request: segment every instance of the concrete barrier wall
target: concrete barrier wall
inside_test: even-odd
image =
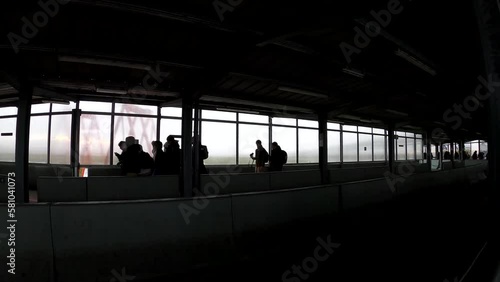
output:
[[[301,188],[282,191],[278,191],[232,195],[234,234],[238,236],[250,231],[266,229],[278,225],[288,224],[298,221],[325,215],[331,215],[338,212],[338,186],[326,186],[314,188]]]
[[[344,183],[340,185],[342,201],[342,205],[343,209],[347,210],[361,207],[369,204],[373,204],[380,203],[390,200],[394,197],[395,193],[393,189],[386,179],[382,178],[383,179],[378,179],[372,180]]]
[[[65,177],[39,177],[38,180],[38,202],[70,202],[87,201],[87,178]]]
[[[333,183],[339,183],[370,179],[384,177],[384,174],[390,170],[387,166],[380,166],[378,167],[365,167],[357,168],[357,167],[337,169],[333,169],[329,171],[330,175],[330,181]]]
[[[0,174],[0,203],[7,203],[8,201],[8,176],[6,175]]]
[[[110,177],[91,177],[87,178],[87,197],[88,201],[130,200],[149,199],[172,198],[179,197],[179,176],[164,176],[142,177],[120,177],[112,176]]]
[[[88,167],[88,175],[89,177],[98,176],[120,176],[122,175],[122,171],[120,167],[116,166],[92,166]]]
[[[0,209],[2,212],[0,216],[1,220],[0,227],[0,270],[0,281],[44,282],[53,281],[53,256],[51,227],[50,216],[50,207],[46,204],[17,205],[15,209],[15,219],[18,221],[15,223],[15,246],[10,246],[9,245],[10,231],[6,228],[12,224],[7,222],[8,218],[7,204],[1,204]],[[10,256],[10,249],[15,247],[15,276],[6,271],[11,268],[7,264],[7,256]],[[11,245],[13,241],[10,241]]]
[[[268,191],[270,190],[270,173],[243,173],[241,174],[219,174],[201,175],[200,180],[201,188],[201,192],[210,191],[204,195],[211,195],[214,189],[208,187],[214,185],[218,187],[219,193],[217,194],[228,194],[249,192]]]
[[[319,170],[308,170],[304,171],[298,171],[280,172],[276,172],[270,173],[270,188],[273,190],[301,187],[314,186],[321,184],[321,176]]]
[[[191,269],[204,262],[230,261],[232,245],[232,230],[231,199],[228,195],[215,198],[211,198],[205,208],[196,215],[190,215],[188,224],[180,210],[181,205],[193,207],[193,200],[165,200],[90,204],[55,204],[52,208],[52,217],[55,259],[57,269],[58,281],[73,281],[77,278],[80,282],[109,281],[113,269],[120,273],[124,267],[128,275],[133,275],[138,280],[149,278],[155,274],[177,273]]]

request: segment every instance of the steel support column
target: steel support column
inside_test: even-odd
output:
[[[29,203],[29,148],[30,126],[30,119],[32,99],[33,87],[25,84],[20,86],[19,97],[18,112],[17,116],[16,133],[15,162],[15,175],[16,187],[15,194],[17,203]]]

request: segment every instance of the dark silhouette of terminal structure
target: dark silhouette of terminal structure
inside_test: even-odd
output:
[[[148,281],[500,281],[499,209],[500,81],[500,6],[493,0],[455,2],[404,0],[290,2],[254,0],[143,1],[121,0],[44,0],[2,3],[0,17],[0,281],[53,282]]]

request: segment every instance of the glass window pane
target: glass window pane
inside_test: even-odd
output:
[[[182,117],[182,108],[176,107],[165,107],[161,108],[161,115],[164,116],[178,117]]]
[[[15,161],[15,157],[16,135],[16,122],[17,118],[4,118],[0,120],[0,133],[12,133],[12,136],[0,136],[0,140],[1,144],[0,149],[0,161],[4,161],[13,162]]]
[[[319,148],[318,150],[319,142],[319,136],[318,130],[310,129],[304,129],[300,128],[299,131],[299,163],[319,163]]]
[[[348,131],[357,132],[357,126],[343,125],[342,127],[343,131]]]
[[[262,123],[267,124],[269,123],[269,117],[267,116],[261,115],[247,114],[243,113],[239,113],[239,121],[244,122]]]
[[[479,143],[477,141],[471,142],[471,158],[475,151],[476,153],[476,150],[478,155],[479,153]]]
[[[31,107],[31,112],[32,114],[39,113],[49,113],[50,109],[50,103],[44,103],[42,104],[33,104]]]
[[[357,140],[357,133],[343,133],[343,161],[346,162],[357,162],[357,151],[358,147]]]
[[[115,106],[115,113],[133,114],[150,115],[157,115],[157,110],[158,110],[156,106],[143,105],[133,104],[126,104],[116,103]]]
[[[372,161],[372,135],[364,134],[359,134],[359,161]]]
[[[236,113],[232,112],[215,111],[209,110],[202,110],[202,119],[225,120],[223,121],[236,121]]]
[[[358,132],[368,133],[372,133],[372,128],[368,127],[363,127],[359,126],[358,128]]]
[[[385,136],[381,136],[375,135],[373,136],[374,146],[374,161],[384,161],[386,160],[385,149]]]
[[[273,117],[272,120],[272,124],[281,125],[283,125],[296,126],[297,122],[297,120],[292,118],[283,118]],[[289,154],[288,156],[290,156]],[[287,153],[288,155],[288,152]]]
[[[384,129],[373,128],[373,133],[376,134],[386,134]]]
[[[180,136],[182,135],[182,121],[177,119],[161,119],[160,126],[160,141],[165,144],[166,140],[166,139],[169,135]],[[177,136],[176,139],[180,139]],[[178,145],[181,145],[180,141]]]
[[[47,163],[48,147],[48,126],[49,116],[37,116],[31,117],[30,126],[30,133],[29,140],[30,138],[29,147],[29,162],[34,163]]]
[[[114,138],[116,145],[121,140],[125,140],[129,136],[134,136],[138,141],[139,139],[139,144],[143,146],[143,151],[151,154],[152,148],[151,142],[156,140],[157,124],[157,119],[155,118],[134,117],[130,116],[115,116],[114,129]],[[118,161],[115,157],[113,162]]]
[[[296,151],[297,141],[297,133],[296,128],[283,127],[277,126],[272,126],[272,133],[273,141],[277,142],[280,145],[281,149],[286,151],[288,156],[287,164],[292,164],[297,163],[297,155]]]
[[[488,143],[485,141],[480,141],[479,146],[480,144],[480,152],[484,152],[485,154],[485,156],[488,151]]]
[[[112,108],[112,104],[111,103],[103,102],[94,102],[84,101],[80,101],[79,105],[79,109],[83,111],[94,112],[100,112],[111,113]]]
[[[410,132],[406,132],[406,136],[409,137],[415,137],[415,134]]]
[[[51,120],[51,124],[50,161],[51,164],[70,164],[70,156],[71,126],[71,115],[53,115]]]
[[[202,121],[202,144],[208,147],[207,148],[209,153],[209,158],[205,160],[205,164],[214,165],[223,165],[236,164],[236,124],[230,123],[225,123]]]
[[[301,126],[306,127],[317,128],[319,127],[318,122],[319,121],[303,120],[299,119],[298,121],[298,125]]]
[[[246,165],[251,163],[250,154],[255,152],[256,146],[256,140],[261,140],[264,148],[270,153],[269,144],[269,126],[252,125],[240,124],[239,127],[239,137],[238,141],[239,147],[239,152],[238,161],[240,165]],[[281,145],[279,141],[275,141],[277,142]]]
[[[418,138],[422,139],[422,134],[416,134],[416,138]]]
[[[1,108],[0,109],[0,116],[6,116],[13,115],[17,115],[17,107],[3,107]]]
[[[111,118],[111,116],[105,115],[95,115],[81,114],[80,131],[80,163],[83,165],[109,165],[110,151]],[[116,141],[120,139],[115,139]]]
[[[396,145],[397,155],[397,160],[406,160],[406,138],[402,137],[399,137],[396,141],[397,147]]]
[[[332,130],[340,130],[340,124],[336,123],[329,123],[331,122],[327,123],[327,129]]]
[[[69,105],[57,104],[52,103],[52,112],[69,112],[74,109],[76,109],[76,103],[72,102],[71,101]]]
[[[423,158],[423,143],[422,139],[416,139],[416,159],[418,160],[422,160]]]
[[[407,138],[407,159],[410,160],[415,160],[416,155],[415,154],[415,139],[411,138]]]
[[[328,131],[328,137],[327,135],[328,141],[328,162],[340,162],[340,132],[336,131]]]

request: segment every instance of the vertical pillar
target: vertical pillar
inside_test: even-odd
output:
[[[79,149],[80,131],[80,127],[81,109],[72,109],[71,131],[70,150],[70,165],[72,170],[72,174],[74,177],[78,177],[79,167]]]
[[[16,129],[15,165],[15,172],[16,190],[15,194],[17,203],[29,203],[29,147],[30,119],[33,88],[28,85],[21,85],[21,89],[19,91],[19,99],[17,120]]]
[[[431,145],[432,140],[431,136],[431,132],[428,131],[426,135],[426,156],[428,171],[432,171],[432,143]]]
[[[193,165],[193,172],[194,178],[193,187],[201,191],[200,182],[200,170],[199,172],[200,164],[200,146],[201,142],[200,137],[201,139],[200,132],[200,111],[198,103],[195,103],[194,112],[194,129],[193,152],[194,156],[193,160],[194,164]]]
[[[319,127],[319,166],[321,177],[321,183],[326,184],[330,183],[328,165],[328,147],[327,132],[328,134],[327,127],[327,115],[323,113],[318,115]]]
[[[182,100],[182,153],[183,167],[182,171],[183,183],[183,191],[184,197],[192,197],[193,193],[193,176],[192,172],[193,168],[193,162],[191,145],[192,123],[193,106],[191,97],[189,97],[188,93],[184,93],[184,96]]]
[[[389,170],[393,173],[394,173],[394,169],[395,155],[394,150],[395,152],[394,142],[395,138],[394,133],[394,126],[393,124],[389,124],[388,129],[388,140],[389,150],[388,154],[389,158]]]
[[[452,164],[452,169],[455,169],[455,161],[454,157],[455,153],[455,142],[451,141],[450,142],[450,156],[451,154],[450,160]]]
[[[439,146],[439,166],[440,170],[443,170],[444,169],[443,160],[443,155],[444,157],[443,150],[443,143],[444,142],[440,141]]]
[[[476,16],[483,54],[484,59],[483,63],[486,76],[482,75],[482,80],[490,82],[483,90],[481,96],[489,106],[489,110],[488,159],[488,181],[490,186],[491,196],[491,230],[490,239],[496,252],[500,251],[500,243],[498,239],[500,235],[498,228],[496,227],[498,220],[498,214],[500,214],[500,184],[498,172],[499,170],[500,156],[498,147],[500,146],[500,92],[498,88],[500,61],[497,55],[500,50],[498,43],[498,31],[500,28],[500,11],[497,0],[475,0],[475,6]]]

